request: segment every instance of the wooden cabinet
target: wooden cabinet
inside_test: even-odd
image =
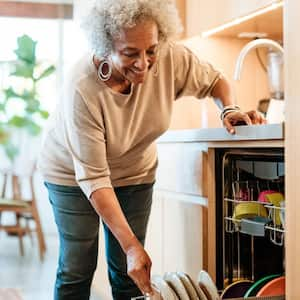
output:
[[[193,195],[199,197],[204,204],[206,200],[205,189],[205,172],[206,168],[205,163],[205,154],[207,149],[205,143],[163,143],[159,144],[158,149],[159,163],[155,188],[161,192],[172,192],[174,197],[178,193],[187,195],[187,199],[191,201],[189,197]]]
[[[300,17],[299,19],[300,4],[299,0],[291,0],[287,2],[285,10],[285,68],[285,89],[286,113],[285,132],[286,164],[286,195],[287,199],[286,216],[287,220],[286,251],[287,290],[288,300],[299,299],[300,291],[299,279],[300,259],[299,253],[300,249],[300,236],[299,208],[300,210],[299,193],[300,165],[300,150],[299,152],[300,142],[299,118],[300,112],[300,88],[299,81],[300,59],[299,61],[300,45],[298,29],[300,26]]]
[[[190,37],[202,33],[202,32],[216,27],[233,20],[239,17],[247,15],[274,3],[278,3],[278,0],[242,0],[244,1],[236,0],[212,0],[208,1],[204,0],[186,0],[185,5],[185,17],[186,37]]]
[[[247,56],[243,65],[242,76],[241,81],[234,81],[233,78],[236,62],[242,48],[252,39],[258,36],[265,36],[266,38],[273,39],[279,42],[283,41],[283,2],[272,0],[245,0],[241,1],[235,0],[212,0],[208,1],[200,0],[185,0],[185,5],[183,5],[183,0],[178,0],[178,8],[181,8],[180,14],[185,13],[185,28],[186,38],[181,42],[189,48],[200,58],[209,61],[217,68],[222,71],[231,82],[235,91],[236,101],[241,107],[245,111],[257,109],[260,99],[270,98],[270,91],[268,77],[264,67],[267,63],[266,48],[255,51],[251,51]],[[219,111],[211,99],[207,99],[204,101],[198,101],[191,97],[184,97],[185,101],[175,101],[170,129],[185,129],[207,127],[220,127]],[[218,26],[226,24],[230,21],[242,16],[249,16],[249,13],[258,12],[260,13],[240,23],[221,29]],[[200,33],[210,29],[219,30],[210,32],[209,38],[204,38]],[[258,51],[261,59],[258,59],[257,51]],[[239,35],[244,34],[245,39]]]
[[[152,260],[152,274],[157,274],[161,275],[166,272],[177,271],[181,271],[189,273],[195,279],[199,271],[203,268],[202,255],[203,240],[202,229],[202,209],[200,205],[182,201],[172,198],[172,195],[157,191],[153,199],[153,205],[148,230],[146,242],[146,248]]]
[[[206,205],[207,201],[206,194],[207,189],[206,186],[206,147],[205,143],[162,143],[158,145],[159,163],[152,208],[146,242],[146,247],[152,259],[153,265],[152,274],[162,274],[172,271],[181,271],[189,273],[195,279],[199,271],[203,267],[202,259],[203,255],[202,212],[202,205]]]
[[[145,247],[151,258],[152,262],[152,274],[163,274],[163,241],[164,233],[163,226],[164,202],[163,197],[157,194],[153,194],[153,201],[150,215],[145,244]]]
[[[205,129],[197,135],[199,142],[194,131],[171,131],[158,143],[158,151],[159,163],[152,210],[146,243],[146,247],[153,261],[152,274],[162,274],[172,271],[185,271],[195,279],[201,269],[208,270],[214,279],[216,275],[216,235],[217,231],[216,224],[216,185],[221,183],[216,181],[215,164],[215,148],[250,148],[283,147],[283,141],[282,126],[278,131],[278,136],[272,137],[267,133],[261,136],[261,140],[251,140],[250,131],[244,140],[232,141],[222,141],[211,130],[208,136],[211,140],[214,135],[213,142],[204,142]],[[256,139],[260,128],[258,126],[255,134]],[[236,136],[244,136],[239,131]],[[220,128],[218,132],[224,130]],[[266,136],[266,140],[262,137]]]

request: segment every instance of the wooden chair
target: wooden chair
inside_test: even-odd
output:
[[[20,252],[23,257],[24,253],[23,237],[28,234],[32,238],[32,232],[36,231],[39,249],[40,259],[43,260],[46,249],[46,246],[36,202],[34,188],[34,170],[29,175],[21,176],[7,171],[2,173],[2,187],[0,197],[0,230],[4,230],[9,234],[18,236],[19,242]],[[5,224],[1,221],[3,214],[9,212],[13,214],[15,218],[15,222],[9,225]],[[27,187],[27,196],[24,195],[24,188]],[[31,225],[32,220],[35,225],[33,229]]]

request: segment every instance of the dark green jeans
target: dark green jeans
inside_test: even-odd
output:
[[[90,288],[97,263],[98,247],[99,217],[84,194],[79,187],[63,186],[45,182],[53,209],[60,240],[59,259],[56,278],[54,297],[55,300],[88,300],[90,295]],[[124,214],[128,222],[135,234],[142,244],[144,244],[146,232],[152,201],[153,184],[136,185],[116,188],[114,189]],[[141,295],[141,293],[137,287],[127,274],[126,258],[119,244],[105,224],[104,225],[105,243],[108,268],[108,273],[114,300],[129,300],[133,297]]]

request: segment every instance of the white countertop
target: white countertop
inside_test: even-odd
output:
[[[222,142],[229,141],[227,142],[242,141],[258,141],[267,140],[265,141],[274,140],[284,140],[284,124],[282,123],[280,124],[252,125],[250,126],[235,126],[236,132],[233,136],[227,132],[225,128],[203,128],[199,129],[177,130],[169,130],[158,139],[158,144],[163,143],[202,142]]]

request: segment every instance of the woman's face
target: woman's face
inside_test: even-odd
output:
[[[120,32],[120,37],[114,40],[114,50],[111,55],[111,59],[113,64],[113,76],[125,79],[135,84],[143,83],[147,75],[149,70],[156,60],[158,44],[158,29],[155,22],[148,20],[139,23],[135,26],[131,28],[125,29]]]

